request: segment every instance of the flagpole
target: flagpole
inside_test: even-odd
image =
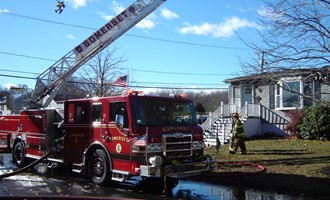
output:
[[[126,89],[126,93],[128,91],[129,79],[129,71],[127,71],[127,80]]]

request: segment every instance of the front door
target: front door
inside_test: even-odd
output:
[[[252,86],[250,85],[242,85],[242,91],[241,89],[242,94],[241,97],[242,95],[241,102],[241,108],[243,108],[244,107],[246,102],[248,103],[252,103]]]

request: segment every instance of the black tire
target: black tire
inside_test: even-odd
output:
[[[17,167],[21,168],[25,166],[26,162],[26,155],[23,143],[21,142],[17,142],[14,147],[13,152],[13,161],[16,165]]]
[[[111,168],[109,160],[104,150],[100,149],[96,149],[91,155],[88,161],[88,174],[91,181],[96,184],[100,185],[104,185],[110,182],[111,175],[110,168]]]

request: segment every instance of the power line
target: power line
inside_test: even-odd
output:
[[[23,71],[13,70],[1,69],[0,69],[0,71],[10,72],[17,73],[30,74],[37,75],[38,77],[39,73],[38,73]]]
[[[56,62],[56,60],[52,59],[38,57],[25,55],[21,54],[6,52],[0,51],[1,54],[12,55],[12,56],[23,57],[33,59],[43,60]]]
[[[53,21],[49,20],[42,19],[34,17],[32,17],[24,15],[17,14],[10,12],[5,12],[0,10],[0,13],[3,14],[10,16],[18,17],[32,20],[40,21],[48,23],[51,23],[59,25],[69,26],[79,28],[92,30],[96,30],[98,29],[83,26],[71,24],[60,22]]]
[[[143,70],[128,68],[117,68],[119,69],[135,71],[151,73],[168,74],[180,75],[184,75],[199,76],[223,76],[232,75],[230,74],[220,74],[214,73],[210,74],[196,73],[182,72],[178,72],[162,71],[147,70]]]
[[[222,89],[226,89],[228,88],[220,87],[206,87],[200,88],[182,87],[171,87],[155,86],[137,85],[129,85],[129,87],[136,88],[147,88],[166,89],[182,89],[201,90],[215,90]],[[195,84],[189,83],[166,83],[148,82],[134,82],[138,84],[146,84],[144,83],[150,84],[154,84],[165,85],[169,84],[188,85],[224,85],[226,84],[199,84],[193,83]],[[15,78],[24,79],[36,80],[36,78],[24,76],[11,75],[5,74],[0,74],[0,76],[5,77]],[[71,83],[88,84],[92,84],[90,83],[80,81],[66,81]]]
[[[223,76],[232,75],[230,74],[219,74],[215,73],[209,74],[198,73],[180,72],[163,71],[147,70],[142,69],[124,68],[117,68],[119,69],[135,71],[141,72],[152,73],[165,74],[182,75],[200,76]],[[25,55],[13,53],[0,51],[0,54],[4,54],[13,56],[22,57],[33,59],[44,60],[49,61],[56,62],[57,60],[45,58],[32,56]]]
[[[178,83],[172,82],[174,83],[169,83],[153,82],[138,82],[136,83],[145,84],[155,84],[170,85],[226,85],[228,84],[224,84],[208,83],[196,83],[198,84],[194,83]]]
[[[165,39],[156,38],[129,34],[124,34],[126,35],[139,38],[152,40],[156,40],[166,42],[167,42],[190,45],[208,47],[216,48],[235,49],[245,49],[247,48],[228,47],[212,45],[195,43],[178,41]],[[97,29],[84,26],[77,25],[47,20],[18,14],[1,11],[0,12],[1,14],[5,14],[9,16],[11,16],[23,18],[40,21],[50,23],[61,25],[69,26],[79,28],[91,30],[97,30]],[[177,72],[161,71],[147,70],[139,69],[125,68],[125,70],[137,71],[151,73],[167,74],[182,75],[203,76],[222,76],[231,75],[229,74],[218,74],[214,73],[210,74],[190,73],[184,72]],[[41,60],[56,62],[57,60],[53,59],[38,57],[7,52],[0,51],[0,53],[15,56]]]
[[[125,34],[125,36],[136,37],[136,38],[152,40],[157,41],[172,43],[179,44],[196,46],[212,48],[226,49],[239,50],[251,50],[250,48],[236,47],[223,46],[207,44],[197,43],[180,41],[176,40],[172,40],[160,38],[150,37],[132,34]],[[93,30],[97,30],[99,29],[83,26],[79,25],[71,24],[60,22],[33,17],[28,16],[24,15],[16,14],[16,13],[0,11],[1,14],[5,14],[5,15],[23,18],[33,20],[40,21],[48,23],[51,23],[59,25],[67,26],[84,29]]]
[[[28,79],[37,79],[35,78],[23,76],[10,75],[4,74],[0,74],[0,76],[13,78]]]
[[[151,86],[136,86],[130,85],[127,87],[134,88],[145,88],[160,89],[174,89],[178,90],[182,89],[187,90],[227,90],[229,89],[224,87],[214,88],[199,88],[183,87],[167,87]]]
[[[190,45],[206,47],[226,49],[239,49],[243,50],[249,48],[233,47],[229,47],[213,45],[197,43],[178,41],[159,38],[149,37],[131,34],[125,34],[125,35],[138,38],[166,42],[175,43],[179,44]],[[5,14],[9,16],[18,17],[27,19],[40,21],[48,23],[54,23],[52,24],[62,25],[91,30],[97,30],[97,29],[89,27],[71,24],[42,19],[19,14],[11,13],[0,11],[0,14]],[[217,74],[213,73],[211,74],[207,74],[179,72],[160,71],[146,70],[141,70],[137,69],[125,68],[125,70],[129,70],[136,71],[151,73],[172,74],[176,75],[209,76],[218,76],[231,75],[229,74]],[[0,53],[15,56],[24,57],[26,58],[42,60],[55,62],[57,60],[51,59],[25,55],[19,54],[0,51]],[[199,84],[193,83],[195,84],[185,83],[166,83],[146,82],[142,82],[140,83],[155,84],[162,84],[167,85],[165,84],[196,85],[221,85],[219,84]],[[35,78],[20,76],[0,74],[0,76],[10,77],[14,78],[35,79]],[[38,75],[38,73],[26,72],[21,71],[9,70],[2,69],[2,71],[12,72],[19,73],[27,73],[34,74]],[[137,87],[143,87],[150,88],[149,86],[134,86]],[[218,88],[201,88],[204,89],[220,89]],[[184,88],[186,89],[195,89],[193,88]],[[161,88],[169,88],[167,87],[158,87]],[[173,89],[173,87],[170,88]],[[154,88],[156,87],[151,87]]]

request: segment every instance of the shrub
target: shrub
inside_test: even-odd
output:
[[[307,139],[330,139],[330,103],[328,102],[320,102],[314,106],[306,109],[304,115],[303,119],[302,121],[298,127],[300,130],[300,134],[302,138]]]
[[[299,126],[298,126],[301,122],[303,118],[304,114],[303,111],[297,108],[296,109],[288,112],[286,114],[290,119],[289,123],[287,125],[286,130],[290,132],[291,135],[299,138]]]

